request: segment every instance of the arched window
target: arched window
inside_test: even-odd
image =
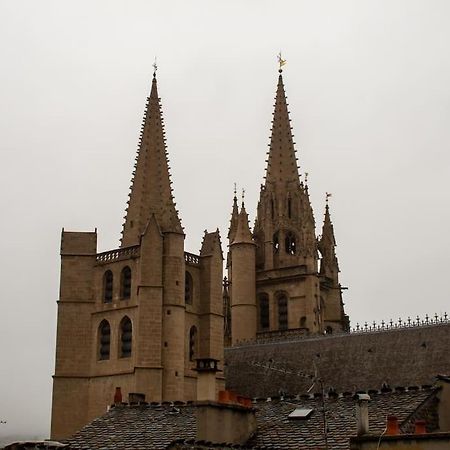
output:
[[[285,250],[287,254],[294,255],[296,251],[296,238],[294,233],[290,231],[286,233],[285,240]]]
[[[197,353],[197,329],[194,325],[190,328],[189,335],[189,361],[194,361],[194,359],[198,356]]]
[[[108,303],[112,302],[113,296],[113,274],[111,270],[107,270],[104,274],[103,279],[103,299],[104,303]]]
[[[277,253],[279,250],[279,234],[277,231],[273,236],[273,243],[274,253]]]
[[[292,202],[290,196],[288,199],[288,218],[291,218],[292,214]]]
[[[120,358],[130,357],[132,352],[132,323],[129,318],[125,316],[122,320],[120,324]]]
[[[121,299],[129,299],[131,296],[131,275],[132,275],[130,267],[126,266],[122,269],[121,273],[121,277],[120,292]]]
[[[185,303],[188,304],[192,304],[193,302],[193,280],[191,274],[187,271],[186,270],[185,277]]]
[[[259,295],[259,321],[260,329],[263,330],[267,330],[270,328],[269,305],[269,299],[267,294],[264,293]]]
[[[271,199],[271,218],[274,219],[275,212],[274,209],[275,209],[274,206],[274,201],[275,200]]]
[[[99,343],[98,360],[108,360],[110,357],[110,334],[111,336],[110,325],[107,320],[103,320],[100,324],[98,329]]]
[[[279,330],[286,330],[288,327],[288,305],[287,298],[285,295],[281,295],[278,299],[278,326]]]

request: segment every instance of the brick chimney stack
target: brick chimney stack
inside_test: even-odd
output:
[[[196,361],[197,381],[197,401],[216,401],[216,374],[219,370],[218,365],[219,360],[211,358],[197,358]]]

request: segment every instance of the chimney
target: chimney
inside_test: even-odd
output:
[[[415,434],[426,434],[426,421],[424,420],[416,420],[415,423]]]
[[[121,387],[116,387],[114,397],[114,404],[117,405],[121,404],[122,402],[122,398]]]
[[[210,358],[200,358],[196,359],[197,383],[197,401],[216,401],[216,373],[219,371],[218,366],[218,360]]]
[[[400,434],[398,419],[396,416],[391,415],[387,417],[386,435],[396,435]]]
[[[145,394],[139,393],[129,393],[128,396],[128,403],[131,405],[136,404],[140,404],[145,402]]]
[[[367,394],[356,394],[355,399],[356,397],[357,403],[356,409],[357,429],[357,435],[361,436],[369,433],[369,423],[368,404],[370,400],[370,396]]]

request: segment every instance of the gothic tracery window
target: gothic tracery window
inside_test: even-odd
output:
[[[273,236],[273,244],[274,252],[277,253],[278,253],[279,249],[279,234],[277,231]]]
[[[287,254],[294,255],[296,252],[296,237],[294,233],[290,231],[286,233],[285,240],[285,250]]]
[[[110,357],[110,337],[111,333],[110,326],[109,322],[107,320],[103,320],[100,324],[98,329],[99,337],[99,347],[98,360],[108,360]]]
[[[112,302],[113,296],[113,274],[111,270],[107,270],[104,274],[103,279],[103,299],[104,303],[108,303]]]
[[[120,324],[120,357],[123,358],[130,357],[132,352],[132,322],[126,315],[122,320]]]
[[[131,296],[131,271],[130,267],[126,266],[122,269],[121,276],[121,298],[124,299],[129,299]]]

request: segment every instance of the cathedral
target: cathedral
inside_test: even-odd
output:
[[[142,393],[151,402],[196,400],[197,396],[197,359],[214,361],[219,366],[215,374],[216,390],[224,389],[224,348],[285,333],[319,335],[349,331],[349,321],[344,311],[333,227],[327,203],[321,236],[316,237],[314,216],[309,198],[307,182],[300,179],[283,82],[281,67],[277,87],[265,181],[261,188],[254,228],[250,229],[244,202],[239,206],[236,194],[233,200],[226,258],[227,277],[223,276],[224,258],[219,230],[205,233],[199,254],[187,253],[184,248],[184,233],[172,194],[163,118],[155,73],[147,102],[123,228],[120,247],[106,252],[97,252],[97,232],[76,232],[63,230],[61,238],[61,271],[52,413],[52,439],[66,438],[103,413],[111,402],[111,394],[119,385],[123,394]]]

